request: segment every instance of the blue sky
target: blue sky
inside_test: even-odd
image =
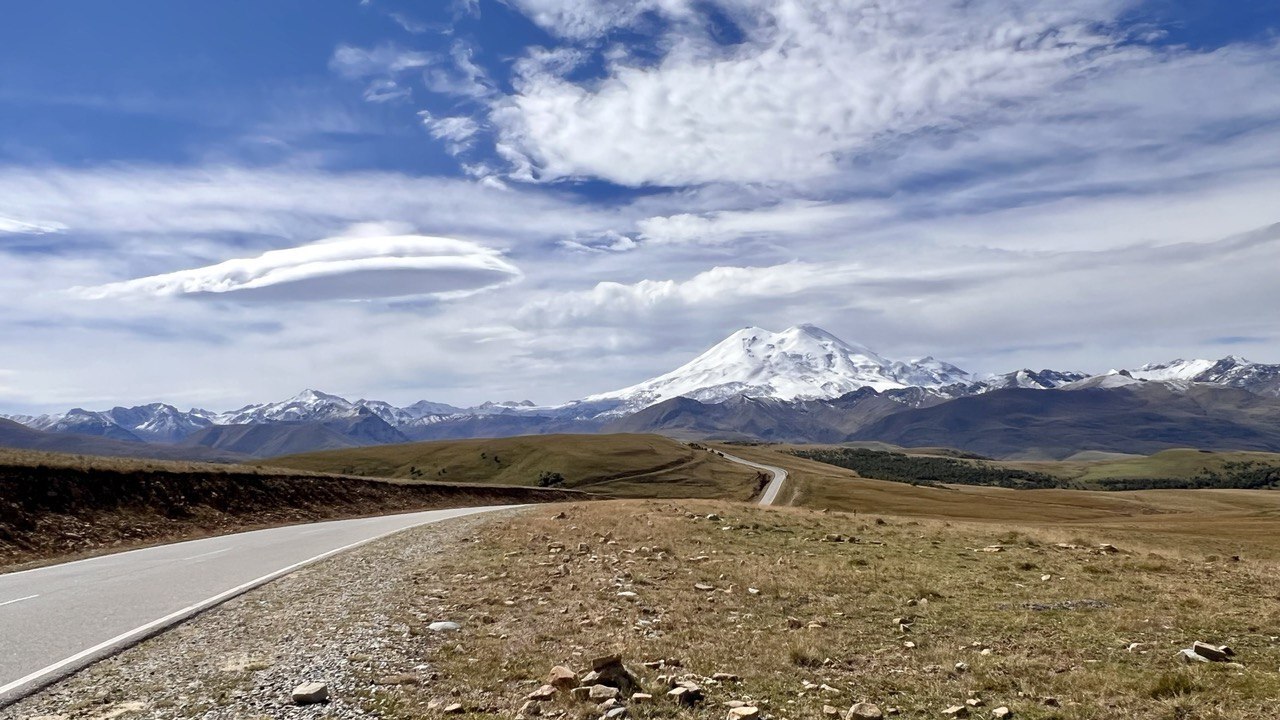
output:
[[[808,321],[897,358],[933,354],[980,373],[1049,365],[1095,371],[1190,355],[1280,361],[1275,272],[1280,256],[1280,3],[1013,0],[834,2],[814,0],[489,0],[421,3],[380,1],[82,2],[12,4],[0,14],[0,410],[28,411],[160,400],[219,408],[290,395],[305,387],[402,402],[424,398],[459,403],[518,397],[553,403],[629,384],[672,367],[742,325],[779,328]]]

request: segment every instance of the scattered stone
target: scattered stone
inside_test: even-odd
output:
[[[1006,706],[1001,706],[992,710],[992,716],[1000,720],[1007,720],[1013,717],[1012,711]]]
[[[526,698],[527,700],[540,702],[550,700],[554,697],[557,691],[556,687],[550,684],[546,684],[529,694]]]
[[[631,702],[637,704],[646,703],[652,701],[653,697],[652,695],[647,693],[638,692],[631,695]]]
[[[981,549],[982,552],[991,553],[998,553],[1004,551],[1004,547],[1000,545],[991,545],[985,547]]]
[[[632,591],[622,591],[617,593],[618,597],[631,600],[638,598],[638,594]]]
[[[724,672],[717,672],[713,674],[712,679],[718,682],[739,682],[740,678],[738,675]]]
[[[1044,574],[1040,577],[1041,581],[1046,582],[1051,581],[1052,577],[1052,575],[1048,574]]]
[[[704,700],[705,696],[700,687],[693,683],[685,681],[678,685],[666,694],[681,705],[691,707],[700,703]]]
[[[299,705],[305,705],[323,703],[328,701],[329,697],[329,692],[326,684],[318,682],[306,682],[295,687],[290,695],[293,703]]]
[[[433,632],[449,632],[458,631],[462,628],[458,623],[450,621],[437,621],[429,624],[428,629]]]
[[[603,717],[607,720],[617,720],[615,719],[626,717],[628,713],[627,708],[622,706],[618,706],[611,709],[606,712]]]
[[[879,707],[874,704],[867,702],[860,702],[850,707],[845,716],[846,720],[880,720],[885,716]]]
[[[954,667],[955,671],[961,673],[965,672],[969,670],[969,665],[964,662],[957,662]]]
[[[1102,554],[1110,554],[1119,553],[1120,551],[1117,547],[1111,544],[1107,543],[1103,543],[1098,546],[1098,552]]]
[[[825,716],[834,717],[839,715],[840,711],[836,707],[829,705],[823,705],[822,711]]]
[[[818,689],[822,692],[830,694],[840,694],[841,691],[837,688],[828,685],[824,683],[820,685]]]
[[[613,687],[624,697],[643,690],[637,677],[623,665],[621,656],[617,654],[612,654],[595,658],[591,662],[593,670],[581,679],[581,684],[586,685],[598,684]]]
[[[531,700],[524,703],[518,712],[518,717],[526,717],[539,716],[541,713],[541,707],[539,703]]]
[[[703,583],[696,583],[693,587],[697,590],[707,592],[715,590],[715,586]]]
[[[453,703],[444,707],[442,711],[445,714],[461,714],[465,711],[463,705],[459,703]]]
[[[748,593],[752,595],[758,595],[760,594],[760,590],[758,588],[750,587],[748,589]]]
[[[905,641],[902,646],[907,649],[912,649],[916,648],[916,643],[912,641]]]
[[[981,699],[977,698],[969,698],[965,704],[969,707],[973,708],[982,707],[985,703]]]
[[[1228,646],[1213,646],[1199,641],[1195,641],[1191,649],[1193,652],[1203,657],[1212,662],[1226,662],[1235,655],[1234,651]]]
[[[617,699],[619,693],[619,688],[598,684],[591,686],[588,690],[588,698],[595,700]]]
[[[1179,651],[1179,657],[1186,663],[1208,663],[1211,661],[1203,656],[1197,653],[1192,648],[1187,648]]]
[[[967,706],[958,705],[949,707],[943,711],[943,715],[956,718],[965,718],[969,717],[969,710]]]
[[[754,706],[741,706],[729,710],[727,716],[727,720],[757,720],[760,716],[759,708]]]
[[[565,666],[555,666],[550,671],[547,678],[546,683],[551,686],[558,689],[571,689],[577,686],[577,674]]]

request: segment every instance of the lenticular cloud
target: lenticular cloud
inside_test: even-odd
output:
[[[254,258],[233,259],[214,265],[74,290],[75,294],[91,299],[167,296],[287,301],[352,300],[419,296],[454,297],[515,281],[522,273],[497,251],[470,241],[419,235],[341,237],[293,248],[271,251]]]

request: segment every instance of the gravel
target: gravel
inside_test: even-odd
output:
[[[228,719],[257,718],[365,718],[400,702],[393,685],[430,683],[434,676],[426,659],[437,644],[466,642],[466,632],[426,632],[426,624],[448,618],[419,617],[396,600],[413,594],[418,580],[412,568],[425,566],[457,545],[478,540],[478,529],[507,513],[493,513],[419,527],[323,561],[244,595],[0,711],[0,719],[97,720],[120,717]],[[327,703],[299,707],[291,702],[291,690],[305,682],[325,682],[332,700]]]

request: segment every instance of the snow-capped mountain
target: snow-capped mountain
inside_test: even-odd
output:
[[[848,432],[858,423],[904,410],[937,407],[954,399],[1006,390],[1118,390],[1161,384],[1181,395],[1216,385],[1238,388],[1269,397],[1280,397],[1280,365],[1263,365],[1232,356],[1217,360],[1180,360],[1094,375],[1081,372],[1027,369],[976,377],[951,364],[930,357],[907,361],[891,360],[862,345],[847,342],[813,325],[799,325],[777,333],[755,327],[741,329],[677,369],[629,387],[554,406],[539,406],[529,401],[487,402],[467,409],[423,400],[403,408],[380,400],[352,400],[310,389],[284,401],[249,405],[229,412],[186,411],[161,403],[96,412],[77,408],[62,414],[8,417],[37,430],[95,436],[134,443],[164,443],[244,450],[251,440],[242,426],[278,425],[270,431],[258,427],[252,435],[269,448],[301,448],[318,437],[331,447],[436,439],[538,433],[609,431],[630,415],[647,432],[677,421],[698,428],[721,422],[720,431],[744,432],[733,423],[748,423],[760,438],[782,433],[801,438],[823,432]],[[310,435],[300,431],[312,424],[325,426]]]
[[[1228,356],[1219,360],[1196,359],[1190,360],[1176,360],[1168,363],[1144,365],[1130,373],[1135,379],[1161,382],[1178,381],[1213,384],[1237,388],[1267,396],[1280,397],[1280,365],[1271,365],[1253,362],[1237,356]]]
[[[739,330],[688,363],[668,373],[626,388],[588,397],[585,402],[620,401],[616,412],[634,411],[679,396],[706,402],[719,402],[741,395],[786,401],[829,399],[866,387],[881,391],[913,387],[938,388],[971,380],[968,373],[948,363],[929,358],[908,362],[890,361],[866,347],[844,341],[817,327],[805,324],[776,333],[753,326]]]
[[[1029,369],[1023,369],[1013,372],[988,376],[981,379],[973,389],[973,392],[987,392],[993,390],[1017,388],[1042,390],[1053,389],[1091,377],[1088,373],[1076,371],[1058,371],[1046,369],[1037,372]]]

